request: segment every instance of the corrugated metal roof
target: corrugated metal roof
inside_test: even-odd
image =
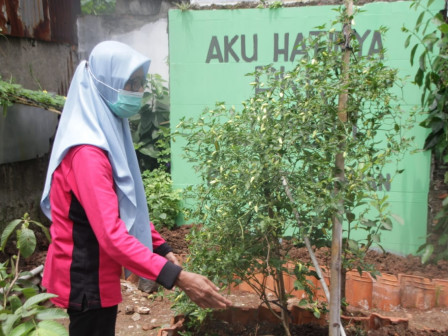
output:
[[[1,34],[19,37],[24,37],[53,42],[62,42],[76,44],[77,40],[76,27],[76,22],[77,16],[80,12],[80,0],[0,0],[0,24]]]

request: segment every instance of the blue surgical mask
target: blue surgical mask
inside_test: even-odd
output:
[[[117,100],[114,104],[106,100],[106,102],[109,107],[114,114],[121,118],[128,118],[138,113],[140,109],[142,104],[143,92],[135,92],[123,90],[118,90],[118,95]]]

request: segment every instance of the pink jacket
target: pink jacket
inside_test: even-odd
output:
[[[167,288],[171,288],[176,280],[181,268],[168,261],[163,256],[172,250],[151,224],[151,228],[154,253],[129,234],[124,223],[119,216],[118,200],[115,192],[111,166],[106,153],[97,147],[88,144],[71,148],[53,174],[50,195],[52,222],[50,230],[52,239],[48,252],[43,277],[43,285],[47,291],[59,295],[51,301],[63,308],[81,309],[83,302],[90,308],[111,307],[121,302],[120,278],[123,266],[139,276],[156,281]]]

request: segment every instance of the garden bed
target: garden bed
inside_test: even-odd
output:
[[[123,301],[119,306],[116,335],[137,336],[174,336],[173,324],[175,315],[171,308],[172,303],[167,295],[149,295],[138,290],[133,283],[123,280],[122,285]],[[382,310],[377,308],[363,309],[350,309],[348,318],[344,318],[345,323],[352,322],[353,327],[347,329],[347,335],[357,335],[356,325],[361,326],[368,323],[359,317],[368,317],[369,323],[375,320],[381,321],[384,325],[375,330],[370,330],[369,335],[407,335],[411,336],[418,335],[448,335],[448,307],[434,307],[427,309],[405,308],[399,306],[392,311]],[[382,254],[371,252],[368,257],[370,261],[379,271],[395,275],[399,273],[411,275],[424,275],[428,278],[447,278],[448,266],[446,262],[442,262],[437,265],[421,265],[419,258],[413,256],[401,257],[390,254]],[[221,313],[221,320],[208,322],[207,327],[209,332],[215,331],[216,335],[244,336],[249,335],[283,335],[283,331],[280,327],[257,318],[250,323],[247,319],[245,323],[228,322],[224,317],[226,313]],[[234,316],[245,316],[257,314],[253,310],[257,310],[261,303],[258,297],[253,293],[236,290],[227,295],[235,306],[231,308]],[[161,234],[172,246],[176,254],[181,255],[188,253],[188,246],[184,236],[190,231],[191,226],[184,226],[175,230],[161,230]],[[311,314],[307,316],[311,320],[301,319],[303,324],[294,326],[292,335],[328,335],[327,327],[318,324],[316,320],[312,320]],[[28,267],[43,263],[45,253],[38,253],[35,258],[28,260]],[[329,257],[327,250],[323,249],[316,252],[321,264],[325,265]],[[294,249],[298,259],[305,261],[308,257],[305,249]],[[138,312],[140,307],[149,308],[149,314],[142,314]],[[386,321],[395,321],[390,323]]]

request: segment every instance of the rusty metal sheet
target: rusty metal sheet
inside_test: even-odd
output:
[[[77,40],[76,27],[76,19],[80,12],[80,0],[0,0],[0,34],[12,36],[30,38],[52,42],[61,42],[65,43],[76,44]]]

